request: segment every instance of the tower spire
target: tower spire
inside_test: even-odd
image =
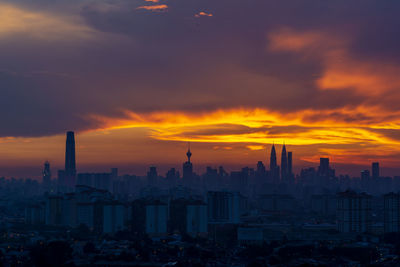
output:
[[[186,154],[188,159],[188,162],[190,162],[190,157],[191,159],[192,154],[190,150],[190,142],[188,142],[188,150]]]

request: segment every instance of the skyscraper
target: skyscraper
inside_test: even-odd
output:
[[[285,145],[284,144],[282,148],[281,159],[281,179],[284,181],[286,181],[288,177],[288,163],[286,149]]]
[[[62,192],[69,192],[73,191],[74,188],[76,183],[76,170],[75,147],[75,143],[74,132],[70,131],[65,135],[67,135],[66,140],[65,163],[65,169],[63,170],[58,171],[58,190]]]
[[[76,174],[76,169],[75,150],[75,143],[74,132],[72,131],[68,131],[70,132],[67,132],[66,146],[65,161],[65,174],[68,176],[75,176]]]
[[[380,171],[379,162],[373,162],[372,165],[372,176],[375,180],[376,179],[380,177]]]
[[[47,193],[50,189],[51,183],[51,175],[50,164],[47,160],[44,164],[44,167],[42,175],[43,180],[42,181],[44,189]]]
[[[292,166],[293,166],[292,163],[292,152],[288,152],[288,175],[291,177],[293,173]]]
[[[272,146],[270,160],[270,176],[273,183],[278,183],[279,181],[279,168],[277,164],[276,153],[274,143]]]
[[[272,146],[270,158],[270,169],[271,171],[275,169],[277,166],[276,152],[275,150],[274,143]]]

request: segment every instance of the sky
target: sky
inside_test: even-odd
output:
[[[180,168],[190,141],[195,169],[201,173],[208,164],[214,167],[223,165],[232,170],[247,166],[253,167],[261,159],[267,166],[271,144],[277,144],[279,158],[282,143],[293,153],[296,172],[303,167],[317,166],[320,157],[328,157],[339,172],[357,175],[374,161],[380,161],[384,175],[400,175],[400,30],[399,1],[345,0],[329,1],[303,0],[289,1],[251,0],[23,0],[0,0],[0,176],[39,177],[44,160],[49,160],[54,171],[63,167],[66,130],[76,131],[78,171],[106,171],[112,167],[119,167],[122,172],[144,174],[150,165],[158,165],[162,173],[171,167]]]

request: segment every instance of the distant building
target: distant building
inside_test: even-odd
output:
[[[380,171],[379,162],[373,162],[372,165],[372,176],[375,180],[376,179],[380,177]]]
[[[293,177],[293,164],[292,160],[293,162],[292,156],[293,158],[293,154],[292,152],[288,152],[288,175],[291,177]]]
[[[241,215],[243,215],[247,210],[247,199],[240,194],[236,192],[214,191],[207,192],[208,219],[210,223],[239,223]]]
[[[47,160],[44,164],[44,168],[42,174],[42,182],[44,189],[45,192],[49,192],[51,188],[51,177],[52,177],[50,168],[50,164]]]
[[[279,167],[277,164],[276,152],[274,144],[272,146],[270,158],[270,178],[272,182],[276,184],[279,183]]]
[[[361,193],[359,194],[349,190],[338,194],[337,205],[337,211],[338,231],[345,233],[353,232],[360,233],[369,232],[371,229],[371,196],[365,193]]]
[[[160,235],[166,235],[167,233],[168,208],[167,205],[159,201],[154,201],[146,204],[145,209],[145,228],[146,234],[155,236]]]
[[[191,154],[190,148],[189,146],[187,153],[186,152],[187,160],[184,164],[183,162],[183,182],[187,185],[191,185],[191,184],[193,177],[193,165],[190,160],[191,160],[192,152]]]
[[[63,171],[59,171],[58,174],[58,190],[61,192],[72,192],[75,186],[76,182],[76,170],[75,147],[75,140],[74,133],[73,131],[69,131],[68,130],[66,139],[65,162],[65,168]]]
[[[204,202],[197,200],[178,199],[170,202],[170,215],[169,228],[172,233],[176,232],[188,234],[192,236],[203,235],[207,235],[207,227],[208,221],[207,206]]]
[[[155,166],[151,166],[148,172],[147,173],[147,179],[148,185],[153,187],[157,186],[157,181],[158,177],[157,170]]]
[[[286,147],[287,146],[283,145],[281,155],[281,180],[284,182],[288,182],[289,175],[288,174],[288,160],[287,156]]]
[[[56,196],[49,196],[46,201],[46,216],[45,218],[46,224],[51,225],[61,225],[62,223],[62,207],[63,197],[59,195],[54,195]]]
[[[400,232],[400,193],[393,193],[393,192],[384,195],[384,232],[388,233],[395,232]]]
[[[118,202],[112,202],[104,204],[103,209],[103,233],[115,233],[115,232],[123,230],[125,228],[126,216],[126,209],[124,205],[122,203]]]

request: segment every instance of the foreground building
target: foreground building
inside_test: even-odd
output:
[[[337,205],[337,223],[338,231],[345,233],[352,233],[350,232],[361,233],[370,232],[371,228],[371,196],[365,193],[361,193],[359,194],[353,191],[347,191],[338,194]]]

